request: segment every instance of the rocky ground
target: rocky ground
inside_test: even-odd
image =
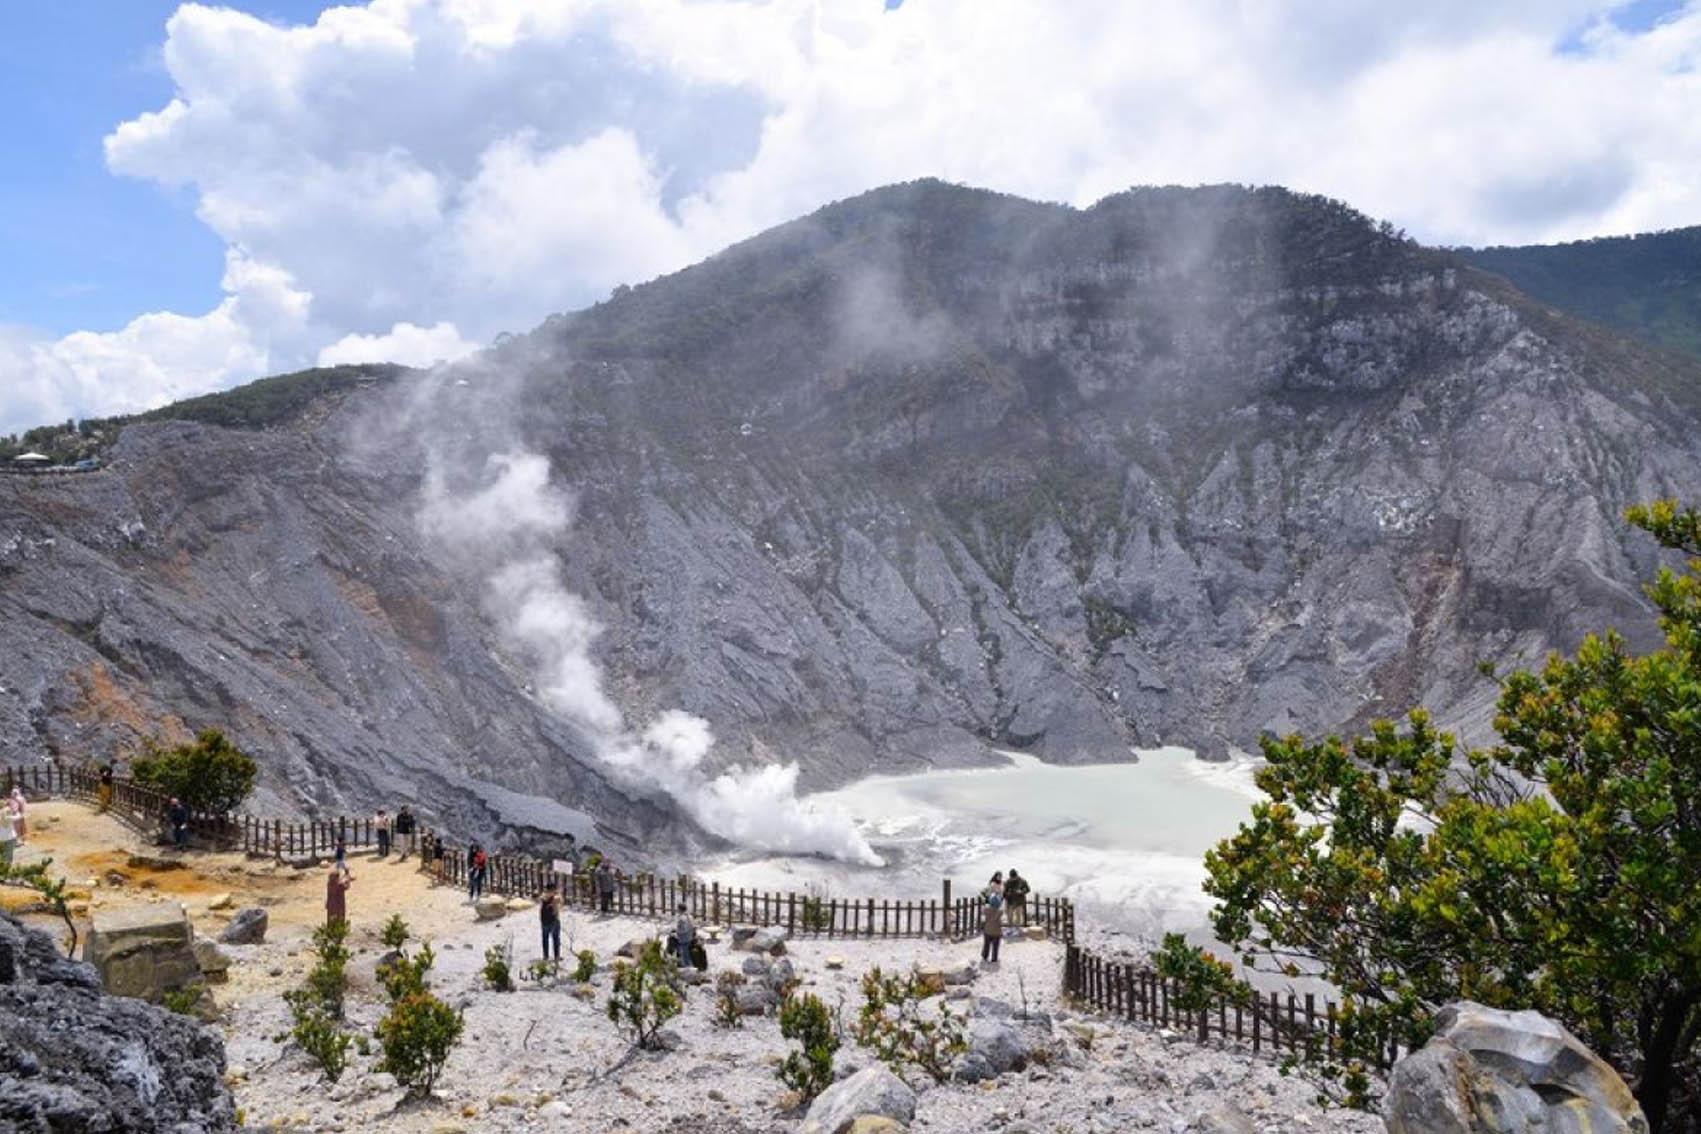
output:
[[[373,970],[382,952],[378,929],[396,912],[437,952],[432,987],[465,1012],[466,1032],[433,1099],[410,1102],[389,1076],[372,1070],[377,1054],[355,1056],[340,1082],[332,1084],[283,1036],[289,1019],[280,993],[298,983],[311,964],[310,933],[322,916],[323,874],[230,855],[190,854],[181,870],[131,866],[134,854],[156,855],[116,824],[71,803],[33,806],[29,857],[48,853],[89,896],[78,900],[92,910],[148,901],[183,902],[202,935],[215,936],[238,908],[261,905],[271,917],[263,944],[224,947],[233,959],[228,982],[214,988],[235,1099],[248,1124],[318,1131],[367,1130],[448,1134],[453,1131],[568,1130],[802,1131],[807,1117],[775,1077],[774,1065],[788,1048],[772,1015],[750,1016],[735,1030],[715,1026],[712,987],[691,988],[683,1015],[669,1025],[671,1051],[636,1054],[603,1014],[610,984],[606,965],[620,944],[664,930],[652,921],[569,913],[563,928],[564,950],[594,949],[602,965],[588,989],[567,979],[541,984],[521,978],[511,994],[487,990],[480,976],[487,947],[511,943],[520,973],[539,953],[536,913],[528,908],[481,923],[459,889],[434,887],[412,864],[361,858],[352,863],[349,1014],[354,1027],[369,1034],[381,1011]],[[806,939],[787,942],[785,959],[805,988],[854,1019],[860,973],[876,965],[901,971],[915,965],[952,971],[949,1006],[971,1015],[978,1048],[995,1063],[1021,1063],[979,1081],[919,1089],[911,1129],[942,1131],[983,1129],[1054,1134],[1131,1130],[1371,1131],[1381,1126],[1372,1116],[1315,1109],[1309,1086],[1246,1054],[1197,1047],[1180,1037],[1073,1013],[1060,1000],[1061,945],[1045,941],[1011,940],[998,967],[981,968],[974,943]],[[782,964],[733,949],[725,934],[710,950],[710,973]],[[867,1054],[848,1043],[837,1060],[844,1073],[869,1065]],[[36,915],[29,920],[48,930],[59,924]]]

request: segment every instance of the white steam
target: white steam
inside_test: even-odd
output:
[[[542,702],[587,733],[603,763],[621,779],[662,789],[708,831],[748,848],[789,854],[817,854],[868,865],[882,862],[843,812],[822,809],[796,796],[797,765],[736,766],[714,774],[702,766],[715,741],[707,720],[679,710],[665,710],[638,735],[629,732],[619,707],[606,695],[591,648],[602,628],[579,598],[566,588],[551,543],[571,522],[571,496],[549,483],[550,462],[538,454],[518,452],[491,456],[484,484],[469,492],[454,493],[438,466],[430,471],[418,520],[421,530],[464,564],[477,566],[485,578],[485,605],[510,647],[528,661]]]

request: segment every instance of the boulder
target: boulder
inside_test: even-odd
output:
[[[233,905],[234,900],[232,893],[226,892],[217,895],[210,899],[207,906],[208,910],[215,911],[227,909]]]
[[[226,980],[232,960],[212,941],[202,938],[197,938],[191,942],[191,947],[202,975],[211,983],[221,983]]]
[[[265,909],[254,907],[240,910],[220,933],[218,939],[219,943],[241,945],[263,943],[269,924],[269,915]]]
[[[474,903],[474,911],[478,921],[488,921],[500,919],[509,911],[506,903],[501,897],[481,897]]]
[[[192,947],[193,929],[186,914],[178,906],[151,905],[97,913],[84,950],[85,959],[96,969],[107,992],[157,1002],[165,991],[182,988],[199,980],[202,971]]]
[[[522,912],[532,909],[534,904],[531,900],[520,897],[514,897],[508,899],[505,904],[508,911],[513,912]]]
[[[856,1118],[847,1129],[847,1134],[900,1134],[908,1129],[906,1125],[891,1118],[880,1115],[863,1115]]]
[[[1010,1016],[978,1015],[970,1021],[967,1038],[969,1047],[959,1060],[953,1074],[958,1081],[973,1083],[995,1078],[1004,1072],[1024,1070],[1038,1043],[1037,1030],[1020,1027]]]
[[[761,1016],[777,1007],[779,1002],[778,996],[771,988],[761,984],[748,984],[738,988],[736,994],[736,1003],[741,1014],[748,1016]]]
[[[732,931],[732,947],[736,950],[744,948],[748,942],[759,930],[755,927],[734,927]]]
[[[859,1117],[878,1116],[902,1123],[909,1123],[915,1115],[916,1096],[913,1090],[883,1064],[874,1064],[834,1084],[815,1099],[806,1116],[802,1129],[805,1134],[847,1134]]]
[[[1632,1094],[1617,1073],[1560,1025],[1534,1011],[1508,1012],[1466,1001],[1447,1006],[1436,1018],[1436,1033],[1425,1047],[1398,1061],[1391,1072],[1383,1111],[1389,1134],[1558,1134],[1584,1130],[1596,1134],[1646,1134],[1648,1124]]]
[[[1224,1102],[1201,1115],[1192,1124],[1190,1129],[1198,1134],[1258,1134],[1258,1126],[1231,1102]]]
[[[639,957],[650,942],[651,938],[636,938],[628,940],[615,951],[615,956],[634,960]]]
[[[0,1130],[85,1130],[234,1131],[236,1109],[222,1078],[225,1052],[218,1034],[187,1018],[134,1000],[103,995],[96,972],[89,965],[65,960],[49,936],[0,915],[0,1020],[4,1020],[4,1057],[0,1059]]]
[[[789,959],[782,958],[772,962],[766,976],[766,983],[777,993],[781,992],[796,979],[793,965]]]
[[[979,975],[979,970],[972,964],[966,964],[956,968],[944,970],[941,975],[944,985],[948,987],[964,986],[973,983]]]
[[[769,928],[760,930],[750,937],[744,946],[753,953],[764,954],[775,957],[783,956],[786,952],[787,932],[778,928]]]
[[[772,967],[772,962],[763,957],[750,957],[743,959],[741,969],[744,975],[766,979]]]

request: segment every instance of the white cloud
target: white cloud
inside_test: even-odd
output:
[[[879,0],[379,0],[328,10],[310,27],[279,27],[228,9],[184,5],[169,21],[163,57],[177,97],[117,127],[106,141],[114,172],[190,189],[202,218],[243,260],[292,280],[279,307],[227,278],[232,301],[201,317],[145,316],[116,333],[0,346],[0,428],[42,411],[95,413],[365,349],[458,349],[686,263],[772,224],[879,184],[926,174],[1079,205],[1136,183],[1270,182],[1335,196],[1437,243],[1537,241],[1701,223],[1701,0],[1689,0],[1655,29],[1632,35],[1614,28],[1610,0],[1462,0],[1372,5],[1353,0],[1203,0],[1187,5],[1121,0],[911,0],[892,12]]]
[[[455,361],[477,351],[478,344],[463,340],[452,323],[440,322],[430,327],[419,327],[409,323],[397,323],[384,335],[351,334],[319,350],[315,366],[376,362],[392,362],[414,367],[428,367],[437,363]]]

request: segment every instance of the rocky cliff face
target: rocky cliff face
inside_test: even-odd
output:
[[[271,799],[338,809],[401,790],[467,824],[575,829],[653,839],[669,818],[637,778],[612,787],[578,728],[535,698],[536,662],[492,619],[489,563],[445,555],[417,523],[432,471],[449,489],[480,484],[490,454],[535,451],[574,500],[574,523],[545,544],[599,635],[590,649],[607,695],[637,725],[672,707],[702,715],[720,739],[710,760],[795,758],[815,785],[901,767],[978,762],[991,746],[1020,746],[1065,762],[1114,758],[1136,743],[1250,747],[1261,730],[1334,730],[1420,703],[1480,734],[1493,694],[1474,663],[1528,664],[1611,623],[1646,645],[1654,629],[1638,588],[1654,552],[1617,518],[1624,504],[1666,494],[1701,499],[1700,376],[1676,361],[1549,314],[1499,281],[1376,229],[1342,206],[1273,190],[1140,190],[1080,211],[922,182],[848,201],[500,346],[463,368],[359,389],[262,433],[177,424],[126,428],[109,471],[61,480],[0,479],[0,735],[13,758],[98,756],[149,731],[225,724],[261,756]]]
[[[88,1130],[226,1131],[236,1129],[234,1104],[222,1080],[225,1062],[223,1044],[215,1033],[190,1019],[138,1001],[105,995],[91,966],[62,958],[47,934],[26,928],[8,914],[0,913],[0,1015],[7,1023],[0,1035],[0,1128],[22,1132]]]

